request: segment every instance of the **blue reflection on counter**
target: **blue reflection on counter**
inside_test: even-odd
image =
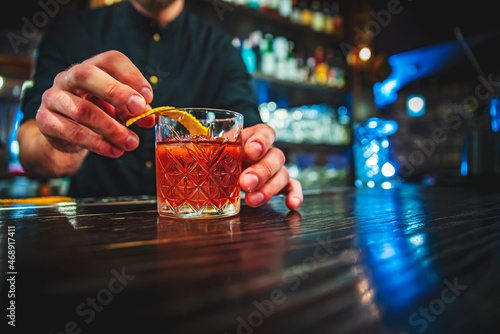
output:
[[[359,245],[365,251],[364,260],[372,279],[371,283],[375,288],[375,299],[383,311],[383,316],[390,322],[404,320],[398,326],[409,327],[408,315],[415,311],[415,305],[419,304],[418,300],[430,290],[438,280],[438,276],[430,266],[427,235],[423,233],[427,217],[423,213],[423,203],[411,197],[402,196],[396,192],[407,191],[397,187],[387,191],[377,188],[359,188],[355,201],[355,213],[359,220]],[[399,214],[404,211],[404,215]]]

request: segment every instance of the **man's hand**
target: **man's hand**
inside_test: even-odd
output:
[[[303,198],[302,190],[300,182],[289,177],[288,171],[284,165],[285,161],[285,157],[282,151],[272,146],[276,138],[275,131],[267,125],[263,124],[244,129],[242,133],[243,139],[243,171],[239,181],[241,186],[242,190],[246,192],[245,199],[246,203],[252,207],[257,207],[269,201],[274,195],[281,194],[286,195],[286,199],[285,203],[290,210],[295,210],[302,204]]]
[[[118,51],[109,51],[98,55],[72,67],[56,76],[53,86],[44,93],[41,105],[35,118],[40,131],[54,148],[60,151],[68,153],[76,153],[88,150],[109,157],[119,157],[126,151],[130,151],[138,148],[139,140],[137,135],[122,124],[127,119],[145,112],[154,97],[151,86],[141,73],[127,57]],[[154,118],[141,120],[140,126],[153,126]]]

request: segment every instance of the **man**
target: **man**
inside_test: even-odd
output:
[[[40,45],[33,87],[26,94],[22,105],[26,117],[19,129],[20,161],[28,174],[41,177],[71,176],[70,195],[77,197],[151,194],[155,193],[154,152],[154,131],[147,129],[154,125],[153,115],[139,121],[129,129],[123,125],[124,121],[154,107],[165,105],[180,107],[208,107],[234,110],[244,113],[246,126],[243,131],[244,163],[239,185],[247,192],[245,199],[249,206],[256,207],[265,203],[278,193],[287,195],[286,204],[293,211],[300,206],[303,198],[300,183],[290,178],[284,163],[284,154],[272,146],[275,136],[274,130],[264,124],[260,124],[255,100],[252,96],[248,74],[237,50],[232,47],[230,37],[184,9],[184,0],[132,0],[108,7],[67,14],[56,19],[46,33]]]

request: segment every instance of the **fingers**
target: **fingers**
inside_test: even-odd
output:
[[[242,190],[246,192],[245,201],[249,206],[256,207],[268,202],[272,197],[278,194],[286,195],[285,203],[290,210],[296,210],[302,204],[303,198],[302,190],[300,182],[289,177],[288,170],[284,167],[285,157],[282,151],[272,146],[276,138],[275,132],[269,125],[261,124],[243,130],[242,135],[244,151],[244,170],[239,180]]]
[[[293,179],[290,179],[287,185],[280,192],[280,194],[286,195],[285,203],[290,210],[297,210],[303,202],[303,195],[301,183],[297,180]]]
[[[259,124],[252,127],[244,129],[242,133],[242,137],[244,152],[244,160],[248,163],[258,160],[270,149],[276,138],[275,132],[272,128],[267,125],[263,124]]]
[[[39,111],[37,115],[37,125],[53,146],[63,151],[85,148],[105,156],[114,157],[120,156],[125,151],[129,151],[138,147],[139,139],[137,135],[119,122],[125,119],[135,116],[147,110],[153,98],[152,87],[141,73],[126,56],[117,51],[108,51],[74,66],[59,74],[55,78],[53,87],[44,93]],[[147,127],[154,125],[154,118],[149,117],[142,120],[141,125]]]
[[[247,192],[245,196],[245,200],[248,205],[252,207],[256,207],[261,205],[269,201],[273,196],[277,194],[288,184],[289,178],[288,170],[283,166],[277,173],[264,184],[255,191],[251,192]]]
[[[252,207],[257,207],[269,201],[274,196],[278,194],[286,195],[285,204],[291,210],[297,210],[301,205],[303,201],[303,197],[302,188],[300,182],[294,179],[289,178],[288,170],[283,166],[277,174],[275,175],[266,183],[260,188],[253,192],[246,193],[245,200],[248,205]]]
[[[94,65],[101,69],[120,82],[130,87],[141,94],[146,101],[146,104],[150,104],[153,99],[153,93],[151,85],[144,77],[138,68],[132,63],[128,57],[121,53],[113,50],[100,54],[85,61],[84,63],[89,63]]]
[[[116,51],[110,51],[94,57],[80,64],[78,64],[59,74],[54,81],[54,86],[77,95],[88,94],[103,100],[112,105],[117,109],[125,113],[125,116],[129,118],[137,115],[145,111],[147,104],[151,102],[153,97],[151,86],[136,67],[131,62],[127,57]]]
[[[240,178],[240,185],[243,190],[247,192],[245,196],[245,200],[248,205],[252,207],[257,207],[269,201],[274,196],[278,194],[286,195],[285,203],[290,210],[296,210],[301,205],[303,200],[302,189],[299,181],[290,178],[288,171],[284,166],[285,156],[279,149],[272,147],[261,160],[246,169],[242,174]]]
[[[83,125],[78,123],[71,119],[57,113],[49,112],[45,109],[41,108],[37,114],[36,118],[37,124],[40,130],[51,144],[57,149],[63,152],[73,153],[77,152],[83,148],[97,153],[104,156],[111,157],[120,157],[125,151],[108,142],[100,135]]]
[[[243,190],[247,192],[251,192],[259,188],[271,179],[283,166],[285,161],[285,157],[281,150],[272,147],[261,160],[252,165],[245,170],[240,177],[240,185]],[[276,193],[282,189],[276,189]],[[285,186],[288,181],[281,186]]]
[[[62,132],[63,138],[60,139],[89,148],[88,140],[93,140],[95,143],[95,135],[100,135],[104,141],[121,150],[132,151],[139,145],[139,138],[135,133],[117,122],[109,115],[95,104],[70,93],[54,89],[48,89],[42,97],[42,106],[38,112],[37,119],[41,132],[49,136],[55,136],[49,131],[53,130],[48,125],[52,121],[56,121],[56,118],[50,117],[50,113],[59,114],[65,116],[69,119],[87,128],[94,133],[90,138],[79,138],[76,136],[80,131],[68,132]],[[106,150],[110,148],[106,145],[101,148],[96,148],[97,151]],[[95,148],[95,145],[90,146]]]

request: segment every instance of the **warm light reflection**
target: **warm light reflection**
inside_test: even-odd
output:
[[[69,203],[59,203],[58,206],[58,212],[66,216],[71,225],[72,225],[74,229],[78,229],[77,208],[77,207],[76,203],[72,202],[67,202]]]
[[[109,5],[111,5],[122,1],[124,0],[90,0],[90,7],[93,8]]]
[[[359,52],[359,58],[363,61],[368,61],[371,57],[371,50],[367,47],[363,47]]]

